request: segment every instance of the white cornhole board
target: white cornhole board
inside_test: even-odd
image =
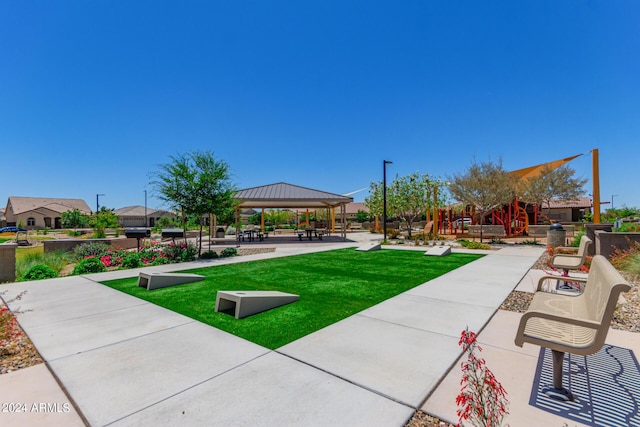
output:
[[[299,300],[299,295],[292,294],[276,291],[217,291],[215,312],[226,311],[233,311],[236,319],[243,318],[267,310],[294,302]]]
[[[433,256],[442,256],[451,254],[451,247],[449,246],[435,246],[426,251],[424,255]]]
[[[381,245],[380,243],[370,242],[372,243],[368,243],[361,246],[356,249],[358,251],[372,251],[379,250],[381,249]]]
[[[184,273],[159,273],[155,272],[149,273],[140,271],[138,279],[138,287],[144,287],[148,290],[150,290],[184,284],[204,280],[205,277],[201,275]]]

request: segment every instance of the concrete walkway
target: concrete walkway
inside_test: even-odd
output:
[[[509,246],[373,307],[273,351],[168,310],[100,285],[97,281],[137,275],[137,271],[124,271],[3,285],[7,299],[26,289],[27,293],[17,306],[29,311],[18,317],[21,324],[47,363],[0,377],[0,397],[3,403],[18,400],[30,408],[33,403],[57,403],[49,411],[0,414],[0,425],[106,425],[227,426],[231,425],[284,426],[402,426],[418,407],[455,422],[455,403],[452,414],[446,402],[453,402],[457,393],[446,381],[439,385],[461,355],[457,342],[464,327],[480,332],[493,317],[501,303],[522,280],[543,250],[535,246]],[[275,253],[151,268],[147,270],[166,271],[291,255],[358,245],[359,241],[338,244],[279,249]],[[500,315],[499,325],[486,330],[498,330],[508,323],[510,329],[504,334],[493,332],[504,342],[513,342],[517,320]],[[524,425],[514,412],[511,425]],[[562,418],[555,417],[554,423],[562,426]],[[54,387],[56,377],[62,387]],[[18,383],[21,394],[14,394]],[[451,377],[460,376],[452,369]]]

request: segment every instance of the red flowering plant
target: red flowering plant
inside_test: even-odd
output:
[[[17,309],[12,312],[0,299],[0,355],[3,355],[7,351],[6,346],[11,340],[20,336],[21,334],[15,315],[22,314],[21,310]],[[6,302],[9,303],[20,300],[26,292],[25,290],[12,299]],[[0,295],[4,293],[3,291]]]
[[[496,427],[501,425],[504,417],[508,412],[508,401],[505,390],[495,376],[486,366],[485,360],[476,356],[476,351],[483,351],[477,343],[477,334],[466,329],[462,331],[459,344],[467,355],[467,360],[461,364],[463,376],[460,382],[461,388],[460,394],[456,398],[456,403],[459,408],[456,413],[459,417],[458,426],[463,426],[463,421],[467,421],[478,427]]]

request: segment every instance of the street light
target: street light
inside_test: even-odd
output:
[[[96,194],[96,214],[99,210],[99,196],[105,196],[105,194]]]
[[[392,162],[390,161],[383,160],[383,234],[384,238],[383,241],[386,242],[387,238],[387,231],[386,222],[387,218],[386,201],[386,187],[387,189],[386,180],[386,165],[388,164],[392,164]]]
[[[145,218],[144,225],[146,229],[147,227],[147,190],[144,190],[145,200]]]
[[[613,211],[614,207],[614,197],[618,196],[620,195],[615,195],[615,194],[611,196],[611,208]]]

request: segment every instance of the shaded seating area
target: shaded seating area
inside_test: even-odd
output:
[[[239,222],[239,211],[246,209],[262,209],[262,220],[259,228],[265,238],[264,209],[298,209],[313,210],[326,209],[329,225],[325,230],[316,229],[298,230],[296,233],[300,241],[305,235],[310,241],[315,237],[320,239],[333,229],[339,229],[342,240],[346,240],[346,205],[353,202],[352,197],[337,194],[281,182],[272,184],[239,190],[236,195],[239,202],[236,212],[236,222]],[[243,241],[240,237],[237,241]]]

